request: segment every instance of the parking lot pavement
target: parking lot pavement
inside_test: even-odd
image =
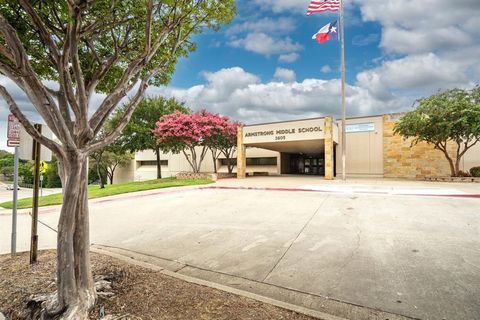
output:
[[[253,190],[240,189],[231,190],[200,188],[140,197],[118,198],[114,201],[97,202],[91,205],[91,218],[92,242],[142,253],[174,261],[225,276],[229,275],[259,283],[288,289],[415,318],[428,319],[480,319],[480,212],[480,199],[472,198],[431,197],[315,192]],[[46,229],[40,237],[40,244],[45,247],[54,246],[54,232]],[[54,227],[59,214],[54,210],[40,215],[40,221]],[[0,216],[0,231],[4,230],[5,216]],[[4,232],[0,232],[0,244],[6,241]],[[6,249],[0,245],[0,251]]]

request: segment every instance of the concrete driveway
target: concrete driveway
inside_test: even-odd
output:
[[[329,192],[282,191],[278,190],[219,189],[207,188],[176,189],[135,194],[93,201],[91,205],[91,238],[93,243],[158,257],[180,265],[196,268],[197,274],[209,272],[211,281],[221,281],[225,278],[225,284],[233,286],[248,281],[253,291],[255,285],[266,285],[306,296],[299,302],[305,306],[315,307],[308,297],[319,297],[353,306],[385,311],[400,317],[428,319],[480,319],[480,198],[437,197],[373,193]],[[40,219],[47,226],[40,227],[40,246],[46,248],[55,246],[55,233],[49,227],[55,228],[58,217],[58,208],[46,208],[41,210]],[[9,251],[9,215],[3,214],[0,218],[0,253]],[[28,249],[29,216],[22,214],[19,218],[20,230],[19,249]],[[229,182],[221,182],[216,186],[226,186]],[[361,319],[355,316],[350,313],[351,319]]]

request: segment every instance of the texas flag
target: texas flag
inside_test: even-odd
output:
[[[337,20],[335,20],[335,21],[328,24],[321,28],[317,33],[313,35],[312,39],[317,41],[319,43],[323,43],[329,40],[338,40],[338,33]]]

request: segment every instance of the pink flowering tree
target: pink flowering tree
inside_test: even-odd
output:
[[[237,128],[241,124],[237,122],[233,122],[227,117],[216,115],[216,122],[214,128],[211,135],[206,138],[205,144],[210,148],[215,166],[215,173],[216,171],[216,162],[219,156],[223,155],[227,161],[228,172],[232,174],[235,163],[232,160],[236,149],[237,143]]]
[[[200,172],[201,165],[209,149],[215,148],[226,155],[227,159],[231,158],[234,151],[230,150],[235,147],[236,141],[236,132],[238,124],[230,122],[229,118],[215,114],[203,110],[199,112],[187,114],[177,112],[161,117],[157,123],[153,133],[161,150],[165,152],[182,153],[184,154],[192,169],[196,173]]]

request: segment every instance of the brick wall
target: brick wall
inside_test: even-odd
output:
[[[450,166],[442,151],[434,149],[432,145],[422,142],[412,147],[410,139],[405,140],[400,136],[393,133],[395,123],[403,114],[393,114],[391,115],[384,115],[383,120],[383,134],[384,172],[384,176],[391,178],[420,178],[436,176],[450,176]]]

